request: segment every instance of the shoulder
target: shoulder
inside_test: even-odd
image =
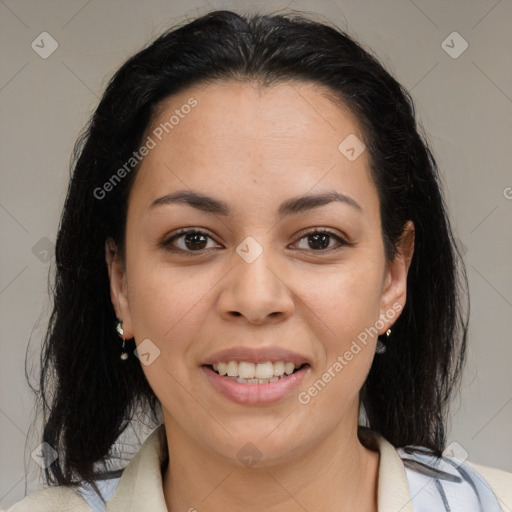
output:
[[[482,478],[488,483],[498,498],[502,501],[502,505],[506,506],[505,510],[512,511],[512,473],[499,469],[478,464],[471,462],[466,463]]]
[[[512,473],[481,465],[449,455],[436,457],[421,447],[405,447],[396,449],[402,460],[414,502],[414,510],[419,512],[430,510],[429,506],[435,505],[438,510],[465,511],[474,511],[483,510],[490,512],[512,511]]]
[[[96,481],[96,486],[101,495],[101,499],[91,485],[87,483],[83,483],[75,489],[63,486],[58,486],[50,487],[36,491],[23,499],[6,510],[0,508],[0,512],[54,512],[59,511],[68,512],[103,512],[105,509],[105,505],[110,499],[114,493],[119,483],[123,470],[104,473],[104,477]]]
[[[97,475],[94,481],[94,486],[87,482],[83,482],[75,488],[60,486],[49,487],[35,492],[26,497],[6,510],[0,509],[1,512],[104,512],[107,506],[111,510],[127,510],[125,501],[127,496],[132,497],[130,503],[133,507],[128,510],[166,510],[162,492],[161,475],[161,465],[167,455],[164,425],[162,424],[149,435],[138,451],[131,459],[126,468],[105,472]],[[148,502],[148,493],[160,507],[146,508]]]
[[[71,488],[63,486],[54,486],[35,491],[13,505],[3,512],[91,512],[92,510],[84,499],[76,491]]]

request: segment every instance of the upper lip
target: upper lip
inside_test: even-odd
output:
[[[286,362],[292,362],[298,367],[304,364],[309,364],[308,358],[298,353],[279,347],[270,347],[252,348],[239,346],[218,351],[206,358],[201,365],[212,365],[221,362],[237,361],[238,362],[243,361],[256,363],[273,362],[281,361]]]

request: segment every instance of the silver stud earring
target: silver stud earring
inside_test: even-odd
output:
[[[376,353],[378,354],[382,354],[386,352],[387,348],[385,344],[384,344],[379,335],[376,347]],[[391,333],[391,329],[388,329],[386,332],[386,338],[390,338],[389,337]]]
[[[123,341],[122,348],[122,352],[120,358],[122,360],[127,360],[129,356],[128,352],[126,352],[125,347],[125,342],[124,331],[122,327],[122,321],[118,319],[117,323],[116,324],[116,330],[118,334],[122,339]]]

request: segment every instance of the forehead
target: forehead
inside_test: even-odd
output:
[[[154,146],[144,158],[132,189],[149,204],[159,195],[188,187],[209,192],[215,191],[217,196],[225,196],[225,190],[239,190],[245,194],[258,193],[261,200],[268,200],[289,190],[290,195],[305,194],[313,188],[346,188],[341,193],[348,192],[361,196],[373,186],[368,170],[368,156],[364,150],[359,157],[351,161],[340,150],[339,145],[350,136],[362,141],[363,137],[354,115],[339,102],[335,102],[324,87],[309,83],[284,82],[264,87],[249,82],[231,81],[220,81],[192,87],[168,98],[161,103],[145,135],[153,140]]]
[[[335,95],[326,87],[307,82],[281,82],[265,87],[249,81],[222,80],[195,86],[163,100],[159,105],[148,132],[159,131],[170,145],[179,146],[183,135],[190,142],[215,142],[216,148],[230,148],[232,153],[238,148],[231,146],[231,141],[261,143],[266,143],[268,148],[285,146],[299,149],[306,142],[307,151],[300,151],[300,156],[304,157],[316,147],[315,156],[327,150],[328,154],[336,154],[338,137],[352,133],[363,139],[355,115],[340,101],[334,101]],[[186,106],[193,101],[198,103],[192,110]],[[206,132],[209,136],[208,141],[200,140]],[[172,128],[168,124],[171,120]]]

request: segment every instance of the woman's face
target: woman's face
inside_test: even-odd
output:
[[[355,437],[359,410],[359,392],[371,367],[378,333],[384,333],[393,324],[405,302],[406,275],[412,249],[411,238],[402,255],[389,265],[385,261],[377,190],[370,177],[368,156],[356,118],[326,97],[325,90],[311,84],[284,83],[265,88],[229,80],[196,87],[167,99],[142,142],[147,149],[130,194],[127,218],[125,263],[107,250],[113,303],[128,338],[135,337],[146,378],[161,402],[168,433],[205,450],[243,463],[244,451],[257,449],[263,465],[297,456],[330,438]],[[294,363],[300,370],[288,376]],[[262,382],[249,381],[262,376]],[[177,233],[186,228],[190,234]]]

